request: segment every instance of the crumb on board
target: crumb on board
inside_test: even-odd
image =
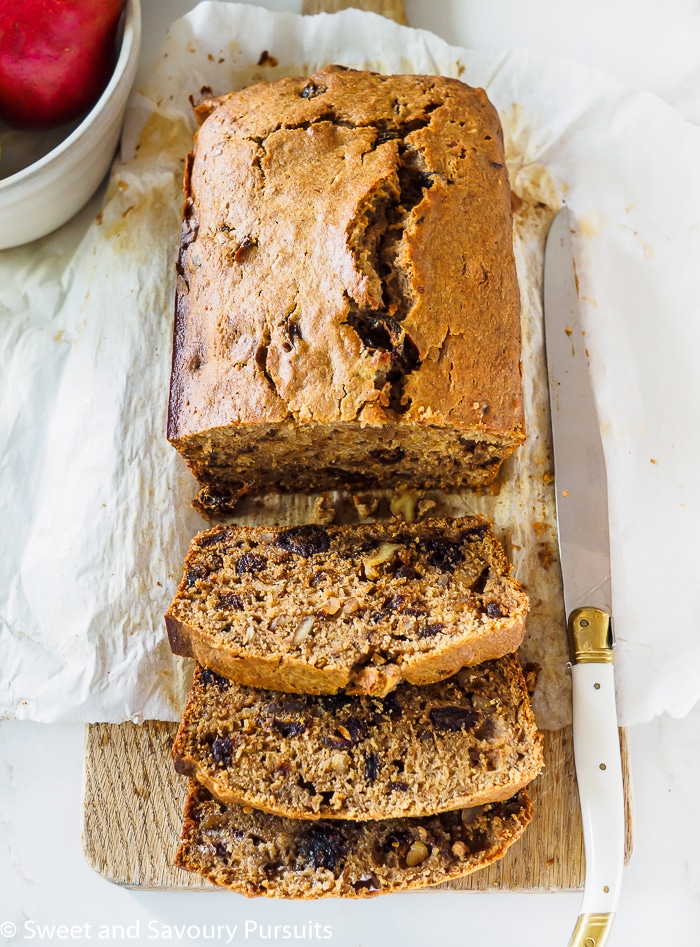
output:
[[[552,544],[548,542],[539,542],[537,548],[537,554],[539,562],[543,569],[549,569],[556,559],[556,553]]]
[[[537,685],[538,677],[542,669],[541,665],[535,662],[529,662],[523,666],[523,673],[527,690],[529,695],[532,696]]]

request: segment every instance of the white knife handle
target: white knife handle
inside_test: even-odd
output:
[[[586,868],[584,895],[578,924],[569,947],[603,947],[618,903],[621,886],[625,839],[623,783],[615,698],[614,671],[612,663],[575,663],[572,668],[574,754],[582,815]]]

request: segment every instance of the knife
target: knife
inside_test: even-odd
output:
[[[619,898],[625,847],[624,794],[615,696],[607,486],[606,469],[583,332],[580,321],[569,212],[565,207],[553,221],[546,242],[544,280],[545,337],[552,426],[558,531],[572,681],[574,755],[583,826],[585,858],[585,884],[581,911],[568,947],[602,947],[607,942]]]

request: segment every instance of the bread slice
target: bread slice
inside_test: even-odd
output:
[[[248,896],[311,899],[334,896],[364,898],[397,891],[434,885],[468,874],[497,860],[522,834],[531,819],[530,803],[525,789],[507,801],[416,819],[396,819],[372,822],[330,821],[313,822],[292,820],[218,801],[193,779],[187,801],[182,838],[174,860],[177,866],[197,873],[220,885]]]
[[[486,519],[476,516],[457,519],[429,519],[409,526],[398,522],[324,527],[313,525],[284,528],[218,527],[196,535],[186,560],[183,580],[165,618],[173,653],[196,658],[200,664],[238,682],[267,689],[310,694],[346,692],[385,696],[402,680],[421,685],[446,678],[465,665],[474,665],[516,650],[523,638],[528,601]]]
[[[221,801],[248,806],[292,819],[347,819],[360,821],[421,816],[508,799],[534,779],[542,767],[542,747],[517,656],[510,655],[474,668],[465,668],[449,679],[423,687],[402,684],[386,698],[290,695],[233,684],[209,670],[197,669],[190,697],[172,750],[178,773],[195,777]]]

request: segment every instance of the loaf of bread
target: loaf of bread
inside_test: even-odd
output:
[[[473,665],[517,650],[524,634],[528,601],[485,517],[474,516],[455,519],[427,519],[411,525],[398,522],[323,527],[310,525],[287,528],[220,526],[196,535],[186,560],[184,576],[165,618],[173,653],[196,658],[200,664],[240,683],[275,690],[312,694],[347,692],[384,696],[402,680],[421,685],[446,678],[465,665]]]
[[[294,819],[346,819],[359,821],[417,817],[508,799],[534,779],[542,767],[542,741],[535,724],[518,658],[511,655],[475,668],[465,668],[448,680],[423,687],[402,684],[386,698],[290,695],[233,684],[209,670],[198,669],[172,752],[178,773],[197,778],[219,801],[236,803]]]
[[[372,822],[291,820],[215,800],[205,788],[192,779],[186,809],[182,837],[174,863],[244,895],[302,899],[337,897],[363,898],[391,892],[434,885],[468,874],[502,857],[509,846],[521,836],[532,817],[526,789],[507,801],[416,819],[398,819]]]
[[[231,510],[243,493],[407,485],[447,489],[488,484],[524,436],[520,362],[519,296],[513,252],[510,195],[499,118],[483,91],[444,77],[373,74],[334,66],[312,76],[259,84],[221,98],[205,98],[196,109],[201,123],[185,175],[185,211],[179,257],[168,435],[202,486],[197,503],[201,511],[214,514]]]

